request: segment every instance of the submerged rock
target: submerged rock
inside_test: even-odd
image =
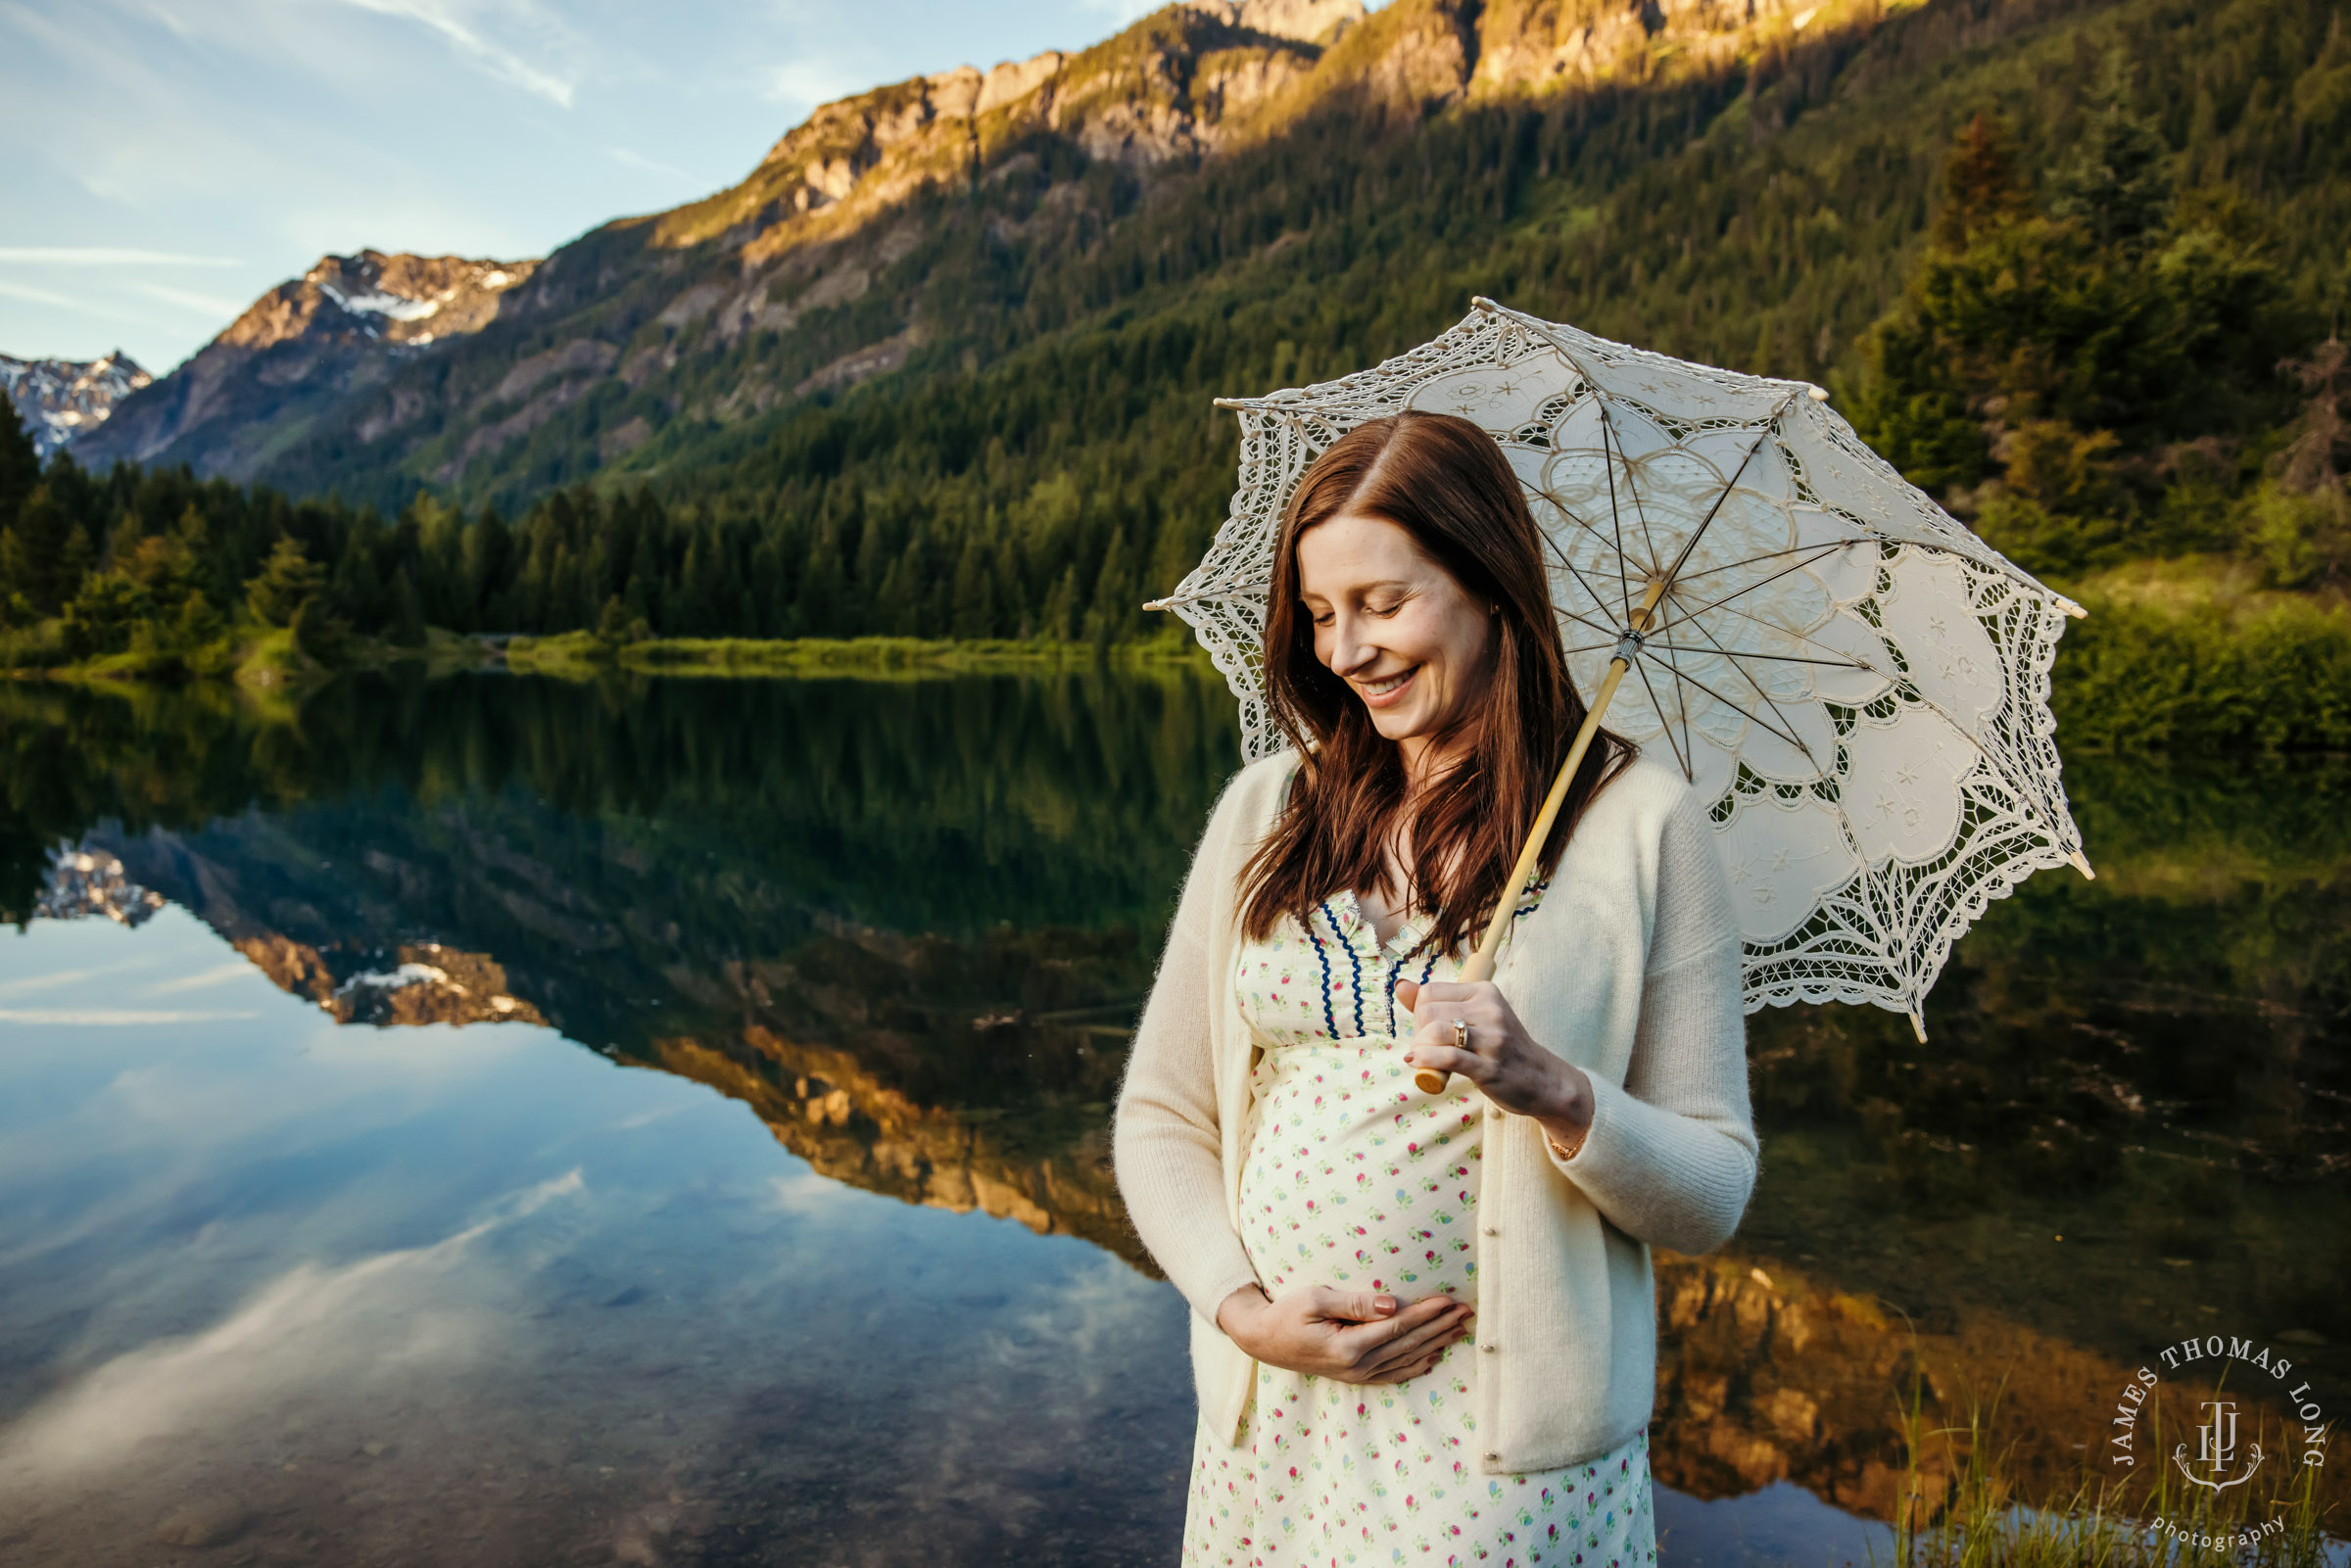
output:
[[[190,1500],[164,1518],[155,1528],[155,1538],[165,1544],[200,1548],[219,1545],[235,1540],[245,1529],[252,1516],[244,1501],[228,1494],[216,1494]]]

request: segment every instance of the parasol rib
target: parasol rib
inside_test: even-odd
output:
[[[1739,662],[1740,656],[1722,644],[1703,623],[1692,622],[1693,627],[1714,646],[1716,652],[1729,661],[1733,669],[1743,677],[1766,705],[1789,726],[1790,733],[1788,736],[1815,769],[1821,767],[1819,759],[1796,733],[1797,726],[1773,695],[1748,671]]]
[[[1795,563],[1720,597],[1693,611],[1682,611],[1680,620],[1690,620],[1763,587],[1810,564],[1809,560]]]
[[[1605,613],[1606,600],[1585,577],[1568,554],[1562,549],[1558,549],[1558,557],[1596,605]],[[1559,506],[1563,514],[1580,523],[1580,519],[1574,518],[1574,514]],[[1609,628],[1611,632],[1619,629]]]
[[[1558,612],[1589,630],[1606,634],[1611,640],[1601,646],[1614,646],[1621,638],[1622,629],[1592,619],[1573,610],[1559,609],[1555,605]],[[1605,612],[1605,601],[1601,606]]]
[[[1676,580],[1676,587],[1685,587],[1703,577],[1807,551],[1830,553],[1869,541],[1858,538],[1826,545],[1816,543],[1793,546],[1687,573]]]
[[[1750,712],[1741,704],[1715,690],[1703,682],[1681,670],[1668,659],[1658,659],[1657,663],[1677,680],[1696,688],[1734,711],[1745,712],[1761,728],[1809,755],[1799,737],[1780,730],[1757,714]]]
[[[1615,533],[1614,546],[1617,561],[1622,562],[1627,558],[1624,549],[1613,464],[1608,454],[1610,431],[1607,403],[1604,397],[1600,402],[1603,441],[1603,467],[1607,480],[1612,525]],[[1620,572],[1620,581],[1625,582],[1626,595],[1624,600],[1625,624],[1631,625],[1632,609],[1629,594],[1629,583]],[[1655,576],[1655,551],[1652,541],[1650,547],[1651,577]],[[1631,489],[1631,476],[1628,460],[1626,477],[1627,487]]]
[[[1684,544],[1672,566],[1663,573],[1663,579],[1670,587],[1693,551],[1708,530],[1751,462],[1770,438],[1773,425],[1793,406],[1796,396],[1792,394],[1770,415],[1755,440],[1699,526]]]
[[[1644,663],[1636,663],[1635,667],[1653,707],[1659,716],[1661,729],[1680,765],[1685,781],[1694,782],[1695,776],[1691,760],[1685,753],[1682,742],[1676,742],[1670,724],[1665,722],[1664,711]]]
[[[1896,687],[1907,686],[1919,706],[1939,718],[1957,736],[1985,757],[1994,757],[1991,747],[1936,700],[1898,675],[1883,670],[1865,660],[1854,660],[1852,667],[1862,669]],[[2063,831],[2045,802],[2019,791],[2029,810],[2040,819],[2043,830],[2061,849],[2069,863],[2088,879],[2096,878],[2074,838]],[[1804,633],[1796,632],[1760,618],[1724,598],[1707,608],[1722,608],[1753,624],[1796,638],[1807,644],[1834,652],[1840,651]],[[1771,655],[1746,655],[1756,657],[1775,657]]]
[[[1742,649],[1737,651],[1736,657],[1871,671],[1871,667],[1857,660],[1841,660],[1810,658],[1795,655],[1767,653]],[[1725,648],[1705,649],[1646,639],[1644,647],[1704,656],[1712,652],[1729,652]],[[1588,647],[1569,651],[1591,651],[1596,649]],[[1769,627],[1772,623],[1757,621],[1757,624]]]
[[[1847,667],[1861,669],[1896,687],[1907,685],[1921,707],[1934,714],[1980,754],[1991,757],[1991,748],[1944,707],[1902,677],[1881,669],[1865,660],[1854,659]],[[2068,862],[2089,879],[2096,879],[2084,854],[2056,823],[2045,802],[2018,790],[2028,809],[2039,818],[2052,842],[2060,846]],[[1724,599],[1714,604],[1751,623],[1795,638],[1807,644],[1834,652],[1840,651],[1804,633],[1795,632],[1765,620]],[[1747,657],[1792,659],[1788,655],[1742,654]]]

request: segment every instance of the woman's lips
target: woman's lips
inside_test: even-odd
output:
[[[1384,678],[1375,682],[1358,682],[1358,689],[1368,707],[1382,708],[1398,704],[1409,690],[1420,667],[1415,666],[1398,675]]]

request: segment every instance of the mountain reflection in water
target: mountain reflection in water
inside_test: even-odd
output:
[[[39,1304],[1,1322],[0,1511],[0,1544],[50,1561],[143,1561],[167,1513],[234,1497],[255,1561],[368,1539],[401,1560],[507,1561],[519,1538],[546,1561],[1105,1560],[1172,1555],[1189,1430],[1181,1314],[1126,1225],[1107,1164],[1107,1110],[1189,848],[1238,747],[1222,684],[1179,671],[886,682],[351,680],[279,711],[215,692],[0,689],[0,913],[144,920],[136,932],[37,921],[42,956],[0,948],[0,1084],[49,1084],[92,1033],[58,1020],[56,974],[184,952],[171,997],[259,984],[207,957],[226,942],[293,1003],[160,1029],[191,1040],[186,1093],[262,1130],[232,1152],[181,1129],[100,1153],[18,1144],[0,1166],[0,1297]],[[2351,981],[2351,771],[2334,764],[2224,770],[2084,758],[2068,774],[2100,881],[2038,877],[1963,942],[1930,1005],[1928,1046],[1895,1016],[1838,1007],[1762,1014],[1751,1029],[1764,1175],[1742,1234],[1716,1258],[1658,1258],[1661,1357],[1653,1460],[1686,1543],[1713,1542],[1701,1505],[1787,1482],[1856,1516],[1891,1518],[1905,1457],[1897,1401],[1920,1379],[1932,1426],[1994,1396],[2028,1495],[2068,1488],[2132,1368],[2190,1332],[2279,1340],[2325,1389],[2351,1384],[2344,1050]],[[335,1416],[199,1350],[260,1310],[346,1323],[380,1355],[433,1357],[387,1328],[369,1341],[363,1270],[467,1351],[467,1378],[402,1398],[347,1366],[318,1374],[346,1394]],[[200,1405],[130,1432],[137,1475],[50,1463],[171,1356],[197,1356],[215,1390],[269,1385],[246,1445],[277,1459],[240,1480],[190,1458],[235,1424]],[[479,1024],[544,1028],[343,1032],[346,1070],[459,1085],[344,1136],[286,1042],[319,1026]],[[646,1207],[615,1198],[601,1156],[523,1158],[644,1117],[622,1168]],[[200,1241],[280,1209],[301,1221],[239,1263]],[[1059,1244],[853,1197],[1012,1219]],[[170,1311],[109,1307],[127,1281],[178,1299]],[[584,1047],[656,1075],[556,1069]],[[471,1512],[433,1501],[453,1484],[487,1494]]]

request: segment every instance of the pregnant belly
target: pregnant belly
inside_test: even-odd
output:
[[[1241,1237],[1268,1293],[1314,1285],[1391,1292],[1408,1301],[1436,1293],[1475,1300],[1475,1208],[1482,1123],[1475,1092],[1460,1077],[1435,1098],[1415,1089],[1397,1042],[1383,1038],[1269,1047],[1257,1070],[1257,1120],[1241,1177]]]

